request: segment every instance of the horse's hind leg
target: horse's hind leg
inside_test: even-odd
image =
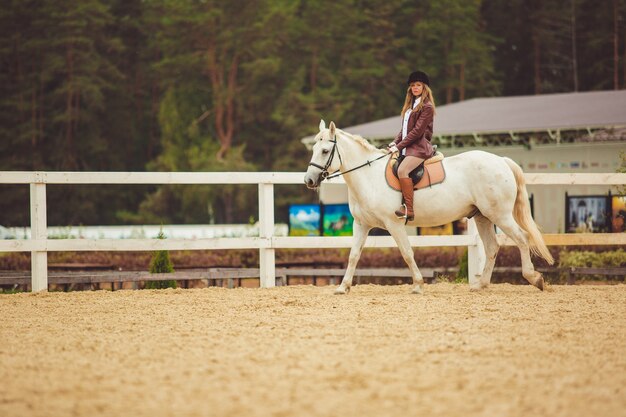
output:
[[[405,226],[401,223],[391,222],[386,226],[399,248],[401,253],[411,272],[414,286],[413,293],[419,294],[423,294],[423,287],[424,283],[422,275],[415,262],[414,254],[407,236]]]
[[[489,285],[499,247],[494,228],[494,223],[480,213],[474,217],[478,231],[484,247],[486,258],[486,260],[482,274],[476,277],[469,277],[470,286],[470,290],[476,290],[481,289]]]
[[[512,216],[508,216],[496,223],[516,244],[520,250],[522,266],[522,276],[531,284],[542,290],[544,289],[544,282],[542,274],[536,271],[532,262],[531,259],[528,239],[525,233],[519,226]]]
[[[335,290],[335,294],[345,294],[349,292],[351,287],[354,273],[369,231],[371,227],[362,225],[356,218],[353,224],[353,245],[350,252],[348,265],[345,274],[339,287]]]

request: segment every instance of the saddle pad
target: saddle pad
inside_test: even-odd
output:
[[[445,170],[442,163],[442,159],[440,159],[435,161],[425,164],[424,168],[425,170],[424,175],[418,183],[414,185],[414,190],[422,189],[437,184],[442,183],[445,179]],[[386,167],[385,172],[386,181],[389,187],[397,191],[401,191],[399,179],[393,174],[393,165],[398,157],[395,156],[390,158]]]

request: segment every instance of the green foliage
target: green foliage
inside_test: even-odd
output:
[[[564,268],[573,267],[605,268],[618,267],[626,267],[626,252],[622,249],[618,249],[613,251],[603,251],[599,252],[585,251],[561,251],[559,255],[559,266]],[[577,275],[578,279],[607,280],[607,276],[599,275]],[[567,273],[562,273],[560,278],[563,282],[567,276]]]
[[[457,283],[467,283],[468,281],[468,250],[465,250],[463,254],[459,260],[459,268],[455,281]]]
[[[626,251],[619,249],[614,251],[595,252],[587,251],[561,251],[559,255],[559,266],[562,267],[621,267],[626,266]]]
[[[592,0],[545,0],[539,1],[517,0],[504,1],[496,0],[482,0],[481,15],[488,33],[502,40],[493,51],[496,73],[503,80],[502,95],[513,95],[575,91],[575,74],[578,79],[578,91],[618,89],[623,87],[625,82],[624,61],[620,58],[616,69],[612,51],[614,39],[624,39],[624,26],[613,26],[614,20],[623,21],[626,11],[626,1],[621,0],[599,3]],[[614,70],[618,73],[619,87],[614,85]]]
[[[24,292],[26,292],[19,288],[8,288],[10,289],[4,288],[0,288],[0,294],[16,294]]]
[[[258,212],[257,188],[253,186],[235,185],[206,186],[200,185],[188,185],[182,186],[170,185],[158,187],[154,193],[149,194],[141,204],[137,215],[128,215],[128,219],[136,223],[200,223],[204,224],[215,223],[246,223],[251,215]],[[205,142],[204,144],[189,146],[184,154],[177,157],[167,154],[170,159],[166,162],[175,167],[188,165],[190,171],[206,171],[210,172],[229,171],[250,171],[251,164],[245,161],[243,156],[244,146],[235,146],[221,162],[215,156],[219,146],[214,142]],[[159,167],[160,159],[154,164]],[[172,169],[178,171],[182,169]]]
[[[418,40],[415,51],[415,60],[438,82],[433,84],[434,92],[440,103],[447,103],[474,96],[486,96],[497,95],[500,91],[500,84],[494,69],[494,61],[492,51],[497,43],[496,38],[485,31],[481,24],[480,11],[481,1],[440,0],[424,6],[423,17],[414,27],[414,32]]]
[[[151,79],[146,70],[141,13],[139,0],[101,2],[97,0],[58,2],[43,0],[34,5],[28,2],[10,1],[0,9],[0,97],[0,170],[102,170],[125,171],[145,169],[145,164],[157,149],[154,129],[149,129],[150,107],[144,104],[150,101]],[[49,213],[50,224],[114,224],[117,209],[126,205],[132,206],[139,203],[142,194],[134,195],[130,189],[112,192],[106,187],[63,186],[49,187],[48,204],[56,208]],[[26,226],[29,222],[27,209],[14,209],[28,201],[28,186],[18,190],[2,187],[0,191],[0,209],[3,225]],[[152,146],[148,143],[152,134]]]
[[[150,273],[154,274],[175,272],[174,271],[173,265],[170,259],[169,252],[164,250],[154,252],[154,254],[150,262]],[[162,280],[158,281],[147,281],[144,288],[149,289],[176,288],[177,285],[175,280]],[[165,235],[161,229],[157,239],[165,239]]]

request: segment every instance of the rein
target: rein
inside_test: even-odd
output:
[[[387,154],[384,154],[372,160],[368,160],[364,163],[358,166],[344,172],[336,173],[332,175],[327,177],[326,179],[331,179],[343,175],[361,168],[367,165],[371,165],[371,163],[391,155],[391,153]]]
[[[390,153],[384,154],[372,160],[368,160],[364,163],[351,169],[344,172],[339,172],[339,169],[333,173],[329,175],[328,169],[332,163],[336,151],[339,158],[341,164],[343,164],[342,159],[337,146],[337,141],[335,135],[335,140],[329,140],[334,144],[332,149],[331,154],[326,163],[324,167],[310,161],[309,166],[314,166],[322,171],[321,175],[323,180],[328,179],[332,179],[346,174],[361,168],[365,166],[370,166],[372,162],[374,162],[388,156],[393,155]]]

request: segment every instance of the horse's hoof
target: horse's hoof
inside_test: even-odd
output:
[[[416,286],[412,291],[413,294],[417,294],[422,295],[424,294],[423,288],[420,286]]]
[[[484,290],[487,286],[487,284],[477,284],[479,285],[470,286],[470,292],[478,292]]]
[[[538,273],[534,284],[539,290],[543,291],[544,289],[544,280],[542,274]]]
[[[349,293],[350,289],[351,288],[346,288],[338,287],[334,292],[335,295],[344,295]]]

